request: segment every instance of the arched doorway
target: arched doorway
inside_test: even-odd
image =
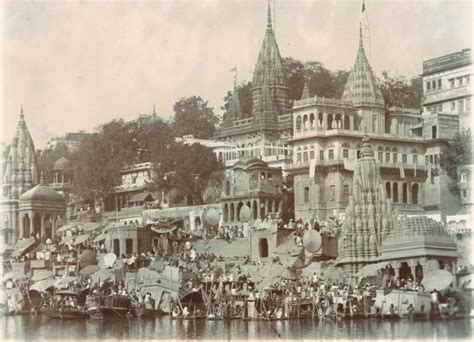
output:
[[[259,244],[259,254],[260,258],[267,258],[268,256],[268,243],[267,239],[263,238],[264,239],[260,239]]]
[[[30,230],[30,219],[28,215],[29,214],[24,214],[22,218],[24,231],[23,238],[30,238],[32,234],[32,233]]]
[[[386,195],[389,200],[391,197],[391,186],[390,182],[387,182],[386,185]]]
[[[38,235],[42,238],[43,238],[41,235],[41,219],[40,215],[36,214],[34,214],[33,223],[33,233],[36,237]]]
[[[240,214],[241,208],[242,208],[244,204],[241,202],[239,202],[237,206],[236,216],[235,221],[240,221]]]
[[[229,220],[232,221],[230,222],[235,221],[235,212],[234,203],[231,203],[230,205],[230,209]]]
[[[258,207],[257,202],[255,199],[252,204],[252,215],[254,220],[256,220],[258,217]]]
[[[394,203],[398,203],[398,183],[395,182],[393,185],[393,201]]]

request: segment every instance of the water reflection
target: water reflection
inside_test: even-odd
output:
[[[426,322],[420,321],[412,322],[404,320],[398,321],[389,321],[365,320],[350,322],[333,322],[329,321],[321,322],[309,319],[305,320],[277,321],[220,321],[190,320],[180,321],[162,317],[154,319],[147,318],[63,321],[49,319],[43,315],[35,316],[2,317],[2,339],[40,340],[97,339],[107,340],[140,339],[227,339],[315,339],[357,339],[361,340],[372,339],[429,339],[433,340],[458,339],[467,339],[473,335],[473,321],[469,319],[443,322]]]

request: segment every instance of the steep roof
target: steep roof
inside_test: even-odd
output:
[[[50,202],[65,203],[65,199],[61,193],[57,192],[50,187],[41,183],[40,183],[20,196],[19,200],[22,202],[28,201],[33,202]]]
[[[355,107],[364,106],[379,106],[384,107],[385,103],[383,97],[372,69],[367,58],[363,45],[362,28],[360,30],[360,35],[359,46],[355,62],[347,81],[342,98],[344,100],[351,101]]]
[[[268,4],[267,23],[267,28],[254,71],[252,83],[252,87],[258,87],[266,84],[270,86],[282,86],[287,87],[287,79],[283,67],[280,52],[275,37],[274,32],[272,28],[272,24],[270,4]]]

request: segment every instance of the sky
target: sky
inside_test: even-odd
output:
[[[127,118],[151,112],[155,103],[157,114],[167,119],[172,116],[174,103],[181,97],[196,95],[208,100],[215,113],[220,114],[224,96],[232,88],[233,74],[229,70],[237,65],[239,81],[250,81],[266,27],[267,0],[205,0],[169,1],[97,1],[2,2],[1,47],[1,80],[2,108],[0,141],[9,144],[14,134],[21,106],[36,148],[43,148],[50,138],[81,130],[92,131],[98,126],[115,118]],[[469,0],[391,0],[365,0],[370,32],[370,61],[377,75],[383,70],[410,78],[421,73],[423,60],[458,51],[472,46],[472,20],[473,2]],[[282,56],[322,62],[327,68],[349,70],[354,62],[357,50],[362,0],[271,0],[275,15],[274,22],[276,37]]]

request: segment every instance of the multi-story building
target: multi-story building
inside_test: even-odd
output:
[[[448,120],[454,117],[459,117],[459,126],[463,128],[472,127],[471,116],[471,102],[473,94],[472,86],[470,81],[473,72],[472,65],[472,56],[471,49],[464,49],[462,51],[427,60],[423,62],[423,89],[424,93],[423,102],[423,115],[425,120],[429,121],[433,121],[432,132],[426,132],[436,136],[436,119],[432,119],[434,115],[438,114]]]
[[[424,119],[418,110],[407,108],[386,108],[379,86],[365,53],[361,33],[356,60],[350,74],[341,99],[310,97],[308,89],[303,92],[303,98],[295,102],[292,109],[293,117],[293,137],[289,142],[294,148],[291,172],[294,176],[295,206],[295,217],[309,220],[314,218],[325,219],[331,216],[343,216],[351,192],[354,164],[360,157],[362,137],[365,133],[369,135],[380,170],[386,197],[392,200],[399,212],[408,215],[431,214],[445,214],[450,211],[452,203],[456,203],[456,198],[447,192],[447,180],[439,168],[439,155],[449,139],[453,137],[456,131],[457,123],[456,117],[448,120],[438,112],[431,117],[432,122]],[[434,120],[436,128],[432,128]]]
[[[154,203],[158,205],[157,201],[159,201],[159,207],[168,207],[168,197],[163,194],[157,195],[149,191],[148,187],[152,179],[153,170],[153,166],[151,162],[145,162],[126,166],[121,169],[121,184],[115,187],[113,193],[106,198],[103,202],[104,215],[111,221],[116,221],[125,224],[142,224],[142,212],[145,205]]]

